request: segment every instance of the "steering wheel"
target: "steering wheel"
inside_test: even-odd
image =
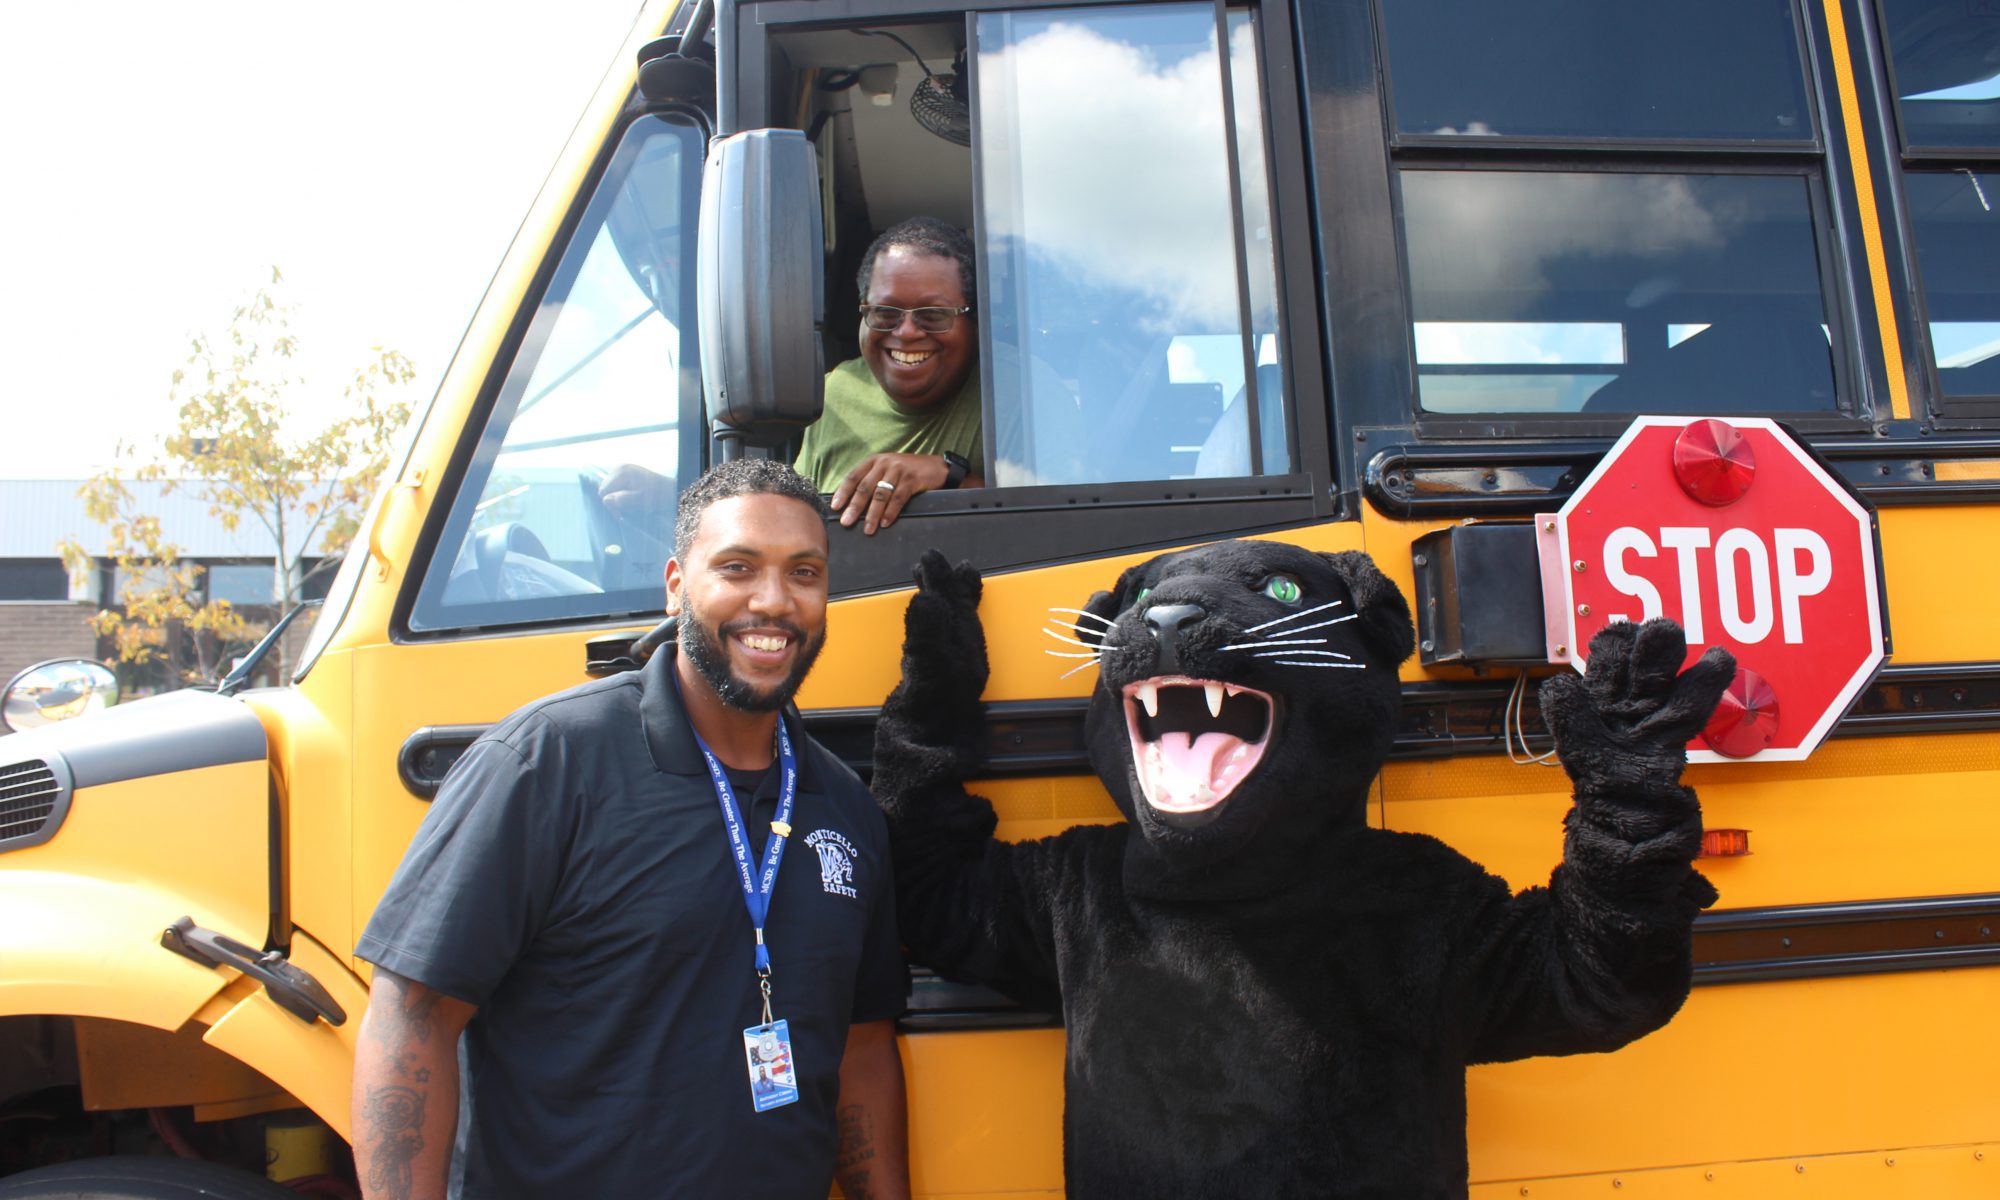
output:
[[[506,589],[505,567],[509,553],[521,554],[545,562],[552,562],[550,554],[538,536],[521,522],[505,522],[480,531],[473,541],[473,552],[476,577],[483,595],[487,600],[498,601],[510,598]]]

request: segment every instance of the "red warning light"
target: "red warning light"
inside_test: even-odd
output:
[[[1726,506],[1742,498],[1752,485],[1756,471],[1755,455],[1751,444],[1736,428],[1720,419],[1696,420],[1686,426],[1674,442],[1673,463],[1675,477],[1686,494],[1701,503],[1713,507]]]
[[[1775,690],[1757,673],[1739,666],[1732,681],[1725,690],[1701,737],[1712,750],[1728,758],[1747,758],[1769,746],[1778,726],[1779,706]]]

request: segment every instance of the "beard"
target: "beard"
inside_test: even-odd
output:
[[[740,622],[715,630],[698,618],[683,591],[680,618],[676,629],[679,649],[725,706],[745,712],[771,712],[787,705],[805,679],[826,641],[823,628],[818,638],[808,638],[800,627],[786,622]],[[722,640],[738,629],[767,627],[779,629],[801,649],[793,666],[784,680],[763,691],[732,674]]]

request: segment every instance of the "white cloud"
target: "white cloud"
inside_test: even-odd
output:
[[[1549,265],[1571,258],[1632,258],[1666,263],[1693,252],[1719,249],[1752,215],[1744,206],[1742,188],[1702,189],[1699,177],[1647,174],[1405,171],[1402,180],[1413,290],[1417,296],[1511,292],[1526,299],[1547,290]]]
[[[987,202],[988,237],[1024,239],[1042,259],[1072,274],[1082,289],[1111,288],[1148,297],[1155,329],[1186,333],[1236,328],[1238,310],[1220,68],[1213,46],[1169,61],[1145,45],[1117,39],[1118,21],[1108,20],[1100,27],[1063,20],[981,57],[983,139],[1001,148],[988,154],[991,170],[1016,172]],[[1255,157],[1243,183],[1245,212],[1265,215],[1249,233],[1258,327],[1271,325],[1268,208],[1260,144],[1248,146]],[[1249,26],[1233,31],[1231,61],[1234,91],[1255,131],[1255,54]]]

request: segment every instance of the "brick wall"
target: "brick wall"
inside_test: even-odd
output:
[[[96,610],[90,604],[64,601],[0,601],[0,687],[26,666],[52,658],[75,657],[96,658],[97,636],[87,623]]]

